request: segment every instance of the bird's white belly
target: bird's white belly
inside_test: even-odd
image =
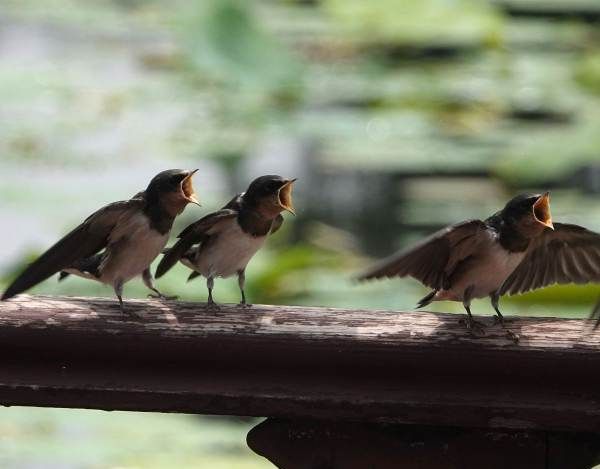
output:
[[[206,277],[228,277],[245,268],[250,260],[254,255],[263,245],[266,239],[266,236],[255,237],[242,231],[237,222],[230,224],[205,246],[197,252],[194,262],[194,269]]]
[[[108,255],[100,267],[101,276],[100,280],[105,283],[112,284],[118,280],[125,282],[143,273],[160,253],[164,248],[168,240],[168,233],[163,235],[151,228],[146,217],[141,215],[127,222],[119,234],[119,238],[112,241],[107,249]]]
[[[481,298],[486,297],[497,290],[516,268],[520,263],[524,257],[525,253],[510,253],[506,251],[498,244],[495,244],[489,248],[484,256],[474,261],[472,267],[456,280],[449,291],[441,291],[435,299],[453,299],[458,301],[462,301],[465,290],[473,285],[472,298]]]
[[[92,280],[99,280],[95,276],[91,274],[86,272],[82,272],[74,268],[67,268],[63,270],[63,271],[72,275]]]

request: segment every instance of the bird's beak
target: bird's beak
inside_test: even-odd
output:
[[[201,206],[199,201],[194,190],[192,182],[192,176],[199,170],[196,169],[189,172],[181,182],[181,189],[184,197],[188,202],[196,204],[196,205]]]
[[[278,198],[279,206],[286,210],[295,215],[295,210],[293,206],[292,197],[293,183],[298,179],[296,178],[285,181],[284,183],[280,188],[278,192]]]
[[[554,230],[550,209],[550,200],[549,191],[540,196],[538,199],[533,205],[533,214],[535,219],[544,226]]]

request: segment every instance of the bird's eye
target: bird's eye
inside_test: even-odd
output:
[[[172,185],[176,185],[180,183],[181,181],[181,175],[175,175],[170,177],[170,182]]]

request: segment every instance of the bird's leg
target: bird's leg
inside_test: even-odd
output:
[[[123,287],[124,282],[119,278],[113,285],[114,291],[119,301],[119,308],[122,315],[137,318],[139,318],[139,316],[131,311],[125,311],[124,304],[122,299]]]
[[[506,331],[506,335],[508,339],[512,340],[513,342],[518,343],[520,338],[518,334],[515,333],[506,327],[504,317],[501,313],[499,309],[499,300],[500,296],[496,291],[490,294],[491,303],[496,313],[496,316],[494,316],[495,321],[500,323]],[[507,322],[510,320],[506,320]]]
[[[123,302],[122,298],[123,286],[123,282],[121,281],[117,281],[114,286],[114,290],[117,297],[119,301],[120,311],[123,314],[125,314]]]
[[[146,286],[156,294],[148,294],[148,297],[152,298],[156,298],[164,300],[174,300],[178,298],[178,296],[168,296],[164,295],[154,286],[153,281],[153,277],[149,268],[144,270],[142,275],[143,281]]]
[[[214,279],[212,276],[208,276],[210,277],[207,277],[207,284],[208,292],[209,292],[207,304],[207,308],[212,309],[219,309],[219,306],[214,302],[212,293],[214,286]]]
[[[470,310],[470,305],[463,303],[464,308],[467,313],[466,326],[469,331],[474,332],[478,331],[481,335],[485,335],[484,324],[478,321],[474,320]]]
[[[469,331],[474,332],[477,330],[479,331],[481,335],[485,335],[484,324],[473,319],[471,312],[470,307],[474,286],[471,286],[464,290],[463,299],[463,305],[467,314],[466,322],[466,326]]]
[[[593,327],[594,330],[596,330],[600,324],[600,298],[599,298],[596,305],[593,310],[590,316],[590,319],[595,319],[596,321]]]
[[[491,292],[490,297],[491,303],[496,313],[496,317],[495,315],[494,320],[504,325],[504,317],[501,313],[499,309],[499,301],[500,295],[496,292]]]
[[[490,295],[491,303],[495,311],[496,315],[494,318],[495,322],[498,322],[503,325],[507,322],[511,322],[512,320],[503,316],[499,309],[499,303],[500,295],[496,292],[492,292]]]
[[[241,301],[239,305],[243,307],[251,307],[252,305],[247,303],[244,289],[245,283],[245,269],[241,269],[243,270],[238,271],[238,284],[240,289],[241,295]]]

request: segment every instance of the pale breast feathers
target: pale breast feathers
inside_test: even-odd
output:
[[[117,224],[110,234],[106,255],[100,267],[101,280],[110,283],[119,278],[126,281],[142,273],[160,253],[165,246],[168,239],[168,234],[162,234],[150,227],[149,219],[141,212],[132,211],[123,213]]]
[[[228,277],[245,268],[249,261],[265,242],[266,236],[253,236],[242,231],[240,226],[235,219],[225,220],[215,225],[207,232],[211,237],[199,247],[194,262],[196,270],[205,276],[213,276]]]

